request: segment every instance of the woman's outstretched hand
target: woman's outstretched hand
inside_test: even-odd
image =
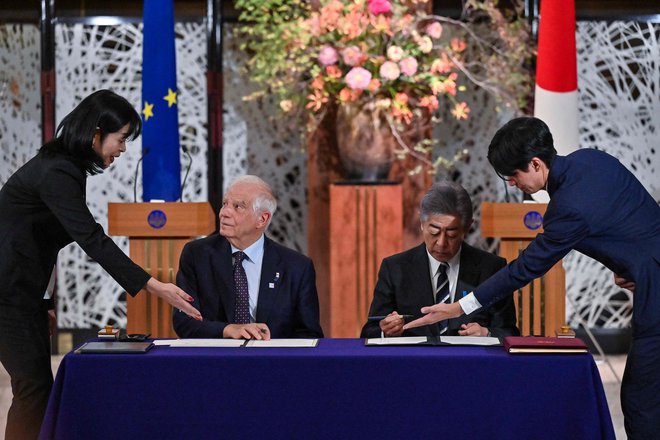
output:
[[[149,280],[145,286],[145,288],[148,292],[161,298],[170,304],[176,309],[178,309],[194,319],[201,321],[202,317],[200,312],[189,303],[193,301],[193,298],[184,291],[174,284],[161,282],[152,277]]]

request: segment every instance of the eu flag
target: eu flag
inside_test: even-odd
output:
[[[180,197],[180,163],[177,103],[176,69],[173,0],[144,0],[143,29],[142,111],[143,125],[142,139],[143,149],[142,175],[143,187],[143,201],[161,199],[167,201],[177,201]]]

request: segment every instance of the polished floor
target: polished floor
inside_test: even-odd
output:
[[[607,398],[615,429],[617,439],[621,440],[626,438],[623,426],[623,418],[619,398],[620,384],[617,379],[622,377],[625,364],[625,355],[618,355],[614,356],[609,356],[605,359],[595,358],[600,372]],[[11,390],[9,378],[5,370],[0,367],[0,439],[4,439],[4,432],[7,412],[11,402]],[[53,356],[52,359],[53,372],[55,373],[63,356]]]

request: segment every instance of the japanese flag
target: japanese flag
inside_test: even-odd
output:
[[[538,49],[535,94],[534,116],[544,121],[549,127],[553,137],[555,147],[560,155],[565,155],[577,149],[579,145],[577,79],[577,62],[575,33],[576,25],[574,0],[543,0],[541,4],[538,40]],[[540,200],[537,193],[533,197],[540,202],[548,199]]]

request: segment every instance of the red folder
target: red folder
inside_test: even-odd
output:
[[[588,349],[585,343],[579,338],[534,337],[533,337],[509,336],[504,337],[504,347],[510,353],[587,353]]]

